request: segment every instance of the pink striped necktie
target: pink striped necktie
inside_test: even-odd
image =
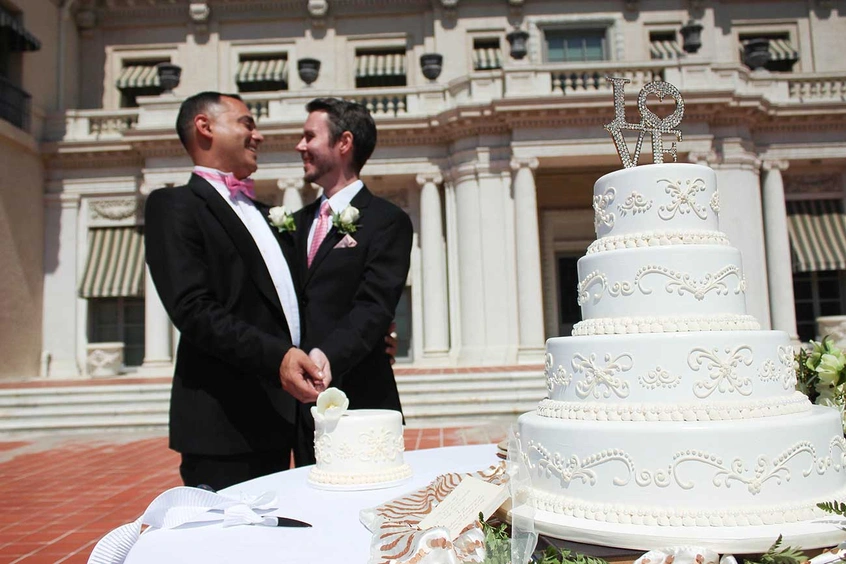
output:
[[[307,259],[307,265],[310,267],[319,247],[327,235],[331,221],[330,219],[332,211],[329,204],[328,200],[324,200],[321,204],[319,214],[317,219],[311,245]]]

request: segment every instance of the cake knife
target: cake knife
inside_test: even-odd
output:
[[[291,518],[270,515],[263,517],[264,521],[263,524],[267,524],[274,527],[273,519],[276,520],[275,526],[282,527],[302,527],[300,528],[312,527],[312,525],[306,522]]]

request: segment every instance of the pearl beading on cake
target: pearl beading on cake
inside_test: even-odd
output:
[[[649,333],[666,333],[704,331],[735,331],[760,330],[760,325],[752,315],[717,314],[711,315],[636,317],[616,317],[588,319],[575,324],[572,332],[572,336],[607,335]]]
[[[750,419],[799,413],[810,410],[811,404],[806,396],[800,392],[795,392],[792,396],[772,398],[748,402],[675,403],[671,404],[640,403],[632,404],[589,402],[569,402],[547,399],[540,401],[536,412],[543,417],[571,420],[616,421],[716,421]]]
[[[310,471],[308,479],[313,482],[325,484],[340,485],[350,485],[375,484],[395,481],[404,479],[412,475],[412,470],[411,466],[407,464],[403,464],[402,466],[381,472],[369,473],[346,474],[333,472],[328,472],[314,468]]]
[[[584,519],[613,523],[653,526],[686,527],[725,527],[767,525],[798,522],[826,516],[826,512],[818,508],[815,504],[846,497],[846,489],[843,489],[833,496],[800,503],[776,504],[770,506],[747,509],[738,507],[715,510],[694,510],[639,507],[615,504],[593,503],[579,501],[567,496],[540,492],[531,488],[524,488],[518,495],[526,496],[527,501],[537,509]]]
[[[657,230],[614,236],[606,236],[591,243],[587,250],[588,255],[600,252],[623,249],[677,245],[711,245],[730,246],[728,236],[721,232],[706,230],[685,230],[681,231]]]

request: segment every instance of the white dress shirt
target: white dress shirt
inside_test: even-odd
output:
[[[255,242],[264,260],[267,269],[271,277],[283,309],[294,347],[299,347],[301,333],[298,301],[289,266],[283,254],[280,246],[268,222],[250,199],[240,192],[232,196],[225,184],[221,181],[206,179],[229,205],[247,229]],[[205,167],[195,166],[194,170],[226,175],[232,173],[223,173],[217,170]]]
[[[363,182],[359,179],[340,190],[328,199],[331,210],[335,213],[339,213],[349,206],[351,201],[364,186]],[[312,222],[309,233],[307,243],[307,249],[311,249],[312,242],[319,212],[323,201],[327,200],[326,195],[321,195],[319,203],[316,209],[314,217],[315,221]],[[327,236],[335,226],[333,224],[327,232]]]

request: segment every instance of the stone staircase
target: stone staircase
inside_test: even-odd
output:
[[[147,383],[136,378],[132,383],[88,383],[83,381],[75,385],[0,387],[0,436],[23,433],[122,430],[166,431],[167,427],[170,384],[166,379],[152,379]],[[446,426],[468,426],[498,420],[513,420],[521,413],[533,410],[546,393],[545,382],[540,368],[512,370],[452,369],[449,374],[423,373],[418,369],[398,371],[397,381],[408,427],[415,428]]]

